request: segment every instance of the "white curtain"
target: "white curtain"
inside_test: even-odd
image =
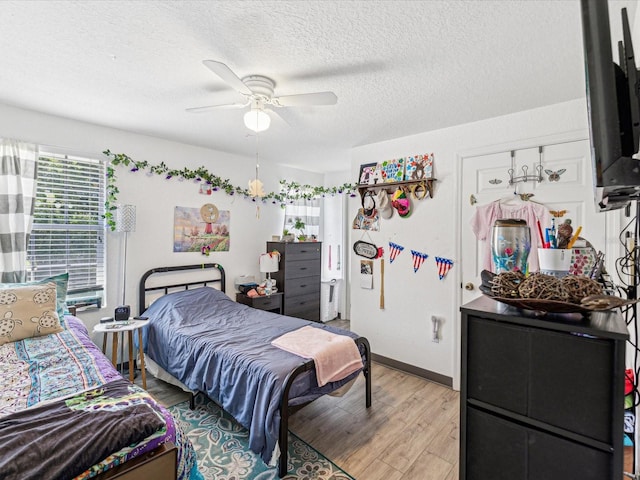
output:
[[[314,235],[319,239],[320,221],[320,199],[316,198],[310,200],[300,199],[291,204],[286,204],[285,209],[284,228],[295,234],[297,236],[301,234],[308,236]],[[296,219],[300,219],[305,225],[304,231],[293,230],[293,226],[295,225]]]
[[[26,255],[29,242],[29,237],[33,223],[33,216],[35,204],[37,169],[37,149],[35,145],[25,143],[9,139],[3,139],[0,145],[0,156],[1,160],[0,171],[0,282],[5,283],[22,282],[26,281]]]

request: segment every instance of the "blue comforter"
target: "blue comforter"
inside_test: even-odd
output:
[[[287,332],[309,325],[356,338],[356,334],[313,322],[259,310],[234,302],[222,292],[208,287],[168,294],[155,301],[144,313],[150,320],[145,336],[146,352],[156,363],[191,389],[204,392],[212,399],[217,402],[250,432],[250,448],[261,456],[265,462],[273,464],[276,458],[272,456],[278,437],[280,417],[279,410],[281,390],[288,374],[306,360],[271,345],[271,341]],[[354,374],[341,381],[318,388],[314,368],[297,378],[290,392],[290,405],[296,405],[316,398],[337,388],[358,375]]]

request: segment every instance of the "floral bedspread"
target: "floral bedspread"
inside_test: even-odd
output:
[[[59,333],[7,343],[0,346],[0,376],[3,380],[0,390],[0,418],[46,402],[102,386],[122,377],[109,360],[91,340],[83,323],[75,317],[65,316],[65,330]],[[75,478],[82,479],[90,478],[128,460],[151,450],[168,441],[174,442],[178,449],[178,479],[196,479],[200,477],[197,470],[195,452],[186,436],[176,425],[170,413],[163,407],[158,405],[166,426],[147,437],[144,441],[118,450]],[[132,385],[131,390],[155,403],[148,393],[139,387]]]

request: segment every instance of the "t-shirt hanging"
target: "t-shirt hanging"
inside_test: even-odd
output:
[[[531,249],[528,259],[528,269],[532,272],[539,271],[537,248],[542,248],[537,230],[536,222],[539,221],[543,229],[551,224],[551,215],[545,206],[536,202],[525,201],[517,205],[503,204],[498,200],[485,205],[478,206],[471,220],[471,227],[478,240],[484,242],[481,251],[483,269],[494,271],[491,253],[491,238],[492,228],[496,219],[522,219],[526,221],[531,233]]]

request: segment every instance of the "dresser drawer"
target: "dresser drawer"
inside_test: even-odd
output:
[[[249,297],[241,293],[237,293],[236,298],[236,302],[250,306],[250,307],[267,311],[272,311],[278,313],[282,313],[283,297],[283,292],[277,292],[269,296]]]
[[[273,295],[267,296],[257,297],[253,299],[252,307],[257,309],[268,310],[280,309],[282,301],[282,295]]]
[[[295,317],[316,322],[320,322],[320,310],[319,306],[313,309],[308,310],[303,310],[290,315]]]
[[[300,260],[296,261],[287,261],[285,275],[286,280],[294,279],[303,277],[318,276],[321,274],[321,267],[320,262],[310,262],[306,260]]]
[[[318,293],[310,293],[310,294],[294,296],[294,297],[285,296],[285,315],[287,315],[318,321],[320,313],[320,301]]]
[[[294,261],[301,261],[320,260],[321,254],[321,243],[317,242],[303,242],[299,243],[294,243],[286,245],[285,254],[285,261],[288,263]]]
[[[288,298],[311,293],[315,294],[319,301],[320,293],[320,288],[321,280],[319,275],[315,275],[317,276],[303,277],[287,281],[285,287],[285,297]]]

